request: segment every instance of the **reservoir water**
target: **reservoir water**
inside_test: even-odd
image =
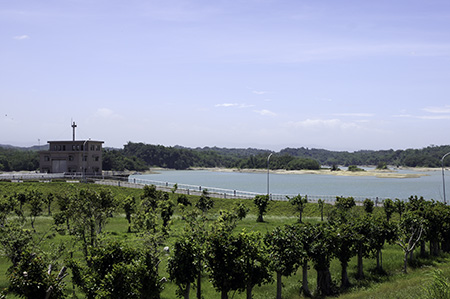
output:
[[[413,178],[382,178],[371,176],[341,176],[321,174],[282,174],[270,173],[269,178],[270,194],[278,195],[281,200],[285,195],[295,195],[300,194],[312,197],[331,200],[338,196],[352,196],[356,198],[377,198],[406,199],[411,196],[422,196],[428,200],[433,199],[437,201],[443,201],[442,171],[438,169],[434,171],[421,172],[408,170],[399,170],[398,173],[419,173],[424,176]],[[171,186],[176,183],[192,186],[193,189],[206,188],[210,190],[216,188],[253,192],[261,194],[267,194],[267,173],[223,172],[204,170],[161,170],[154,174],[136,175],[129,176],[129,181],[138,180],[147,180]]]

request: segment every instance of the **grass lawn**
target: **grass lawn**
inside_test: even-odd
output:
[[[450,275],[450,257],[446,255],[437,259],[421,259],[417,261],[415,267],[409,267],[406,275],[401,272],[403,264],[403,253],[398,245],[386,245],[383,251],[383,267],[386,273],[381,275],[374,272],[376,264],[374,259],[364,259],[364,271],[367,279],[360,281],[355,280],[356,270],[356,258],[352,259],[348,267],[349,277],[353,287],[340,295],[340,298],[422,298],[424,294],[424,288],[431,279],[430,274],[433,269],[440,268],[447,277]],[[256,222],[257,211],[251,200],[215,199],[213,209],[208,212],[208,219],[212,222],[218,217],[219,211],[232,209],[237,203],[242,202],[250,209],[249,215],[239,222],[235,230],[258,231],[262,233],[268,232],[277,227],[298,222],[298,216],[292,206],[287,202],[271,202],[263,223]],[[116,187],[111,187],[89,184],[70,184],[61,182],[49,183],[12,183],[0,182],[0,196],[6,196],[32,189],[36,189],[45,194],[62,194],[75,191],[81,188],[87,188],[95,190],[109,189],[117,198],[122,199],[128,196],[140,197],[142,190]],[[55,254],[63,252],[58,261],[62,264],[70,251],[74,251],[74,256],[82,258],[82,253],[78,251],[73,237],[68,235],[61,235],[52,230],[53,219],[44,208],[44,214],[38,217],[35,224],[36,230],[35,240],[42,240],[39,244],[43,251]],[[103,233],[109,238],[113,238],[131,244],[141,241],[134,233],[127,233],[128,225],[123,210],[119,209],[108,221]],[[283,298],[304,298],[300,294],[301,278],[301,268],[296,274],[289,277],[283,277]],[[164,245],[172,248],[177,236],[181,233],[185,225],[180,215],[176,210],[171,223],[169,236]],[[260,287],[256,286],[253,292],[255,299],[262,298],[274,298],[276,293],[275,282]],[[318,204],[307,204],[303,217],[304,221],[316,223],[321,221]],[[8,284],[7,272],[10,262],[5,256],[0,255],[0,289],[7,288]],[[202,283],[202,293],[204,298],[220,298],[220,294],[215,291],[205,272]],[[166,282],[160,298],[176,298],[176,286],[170,282]],[[334,258],[331,265],[332,278],[339,286],[341,269],[339,262]],[[159,271],[160,277],[168,277],[166,269],[169,254],[161,253]],[[316,289],[316,273],[310,262],[310,269],[308,273],[309,287],[312,292]],[[68,294],[72,294],[73,289],[70,275],[65,279]],[[246,298],[245,293],[229,294],[229,298]],[[326,217],[333,206],[326,204],[324,209],[325,221]],[[190,201],[195,203],[199,197],[189,196]],[[82,293],[75,289],[77,298],[83,298]],[[191,289],[191,298],[195,298],[196,289]],[[52,211],[58,211],[55,201],[52,205]],[[383,213],[382,208],[376,208],[375,213]],[[62,252],[59,246],[66,246]],[[8,294],[8,298],[17,298]],[[354,209],[362,209],[360,206]]]

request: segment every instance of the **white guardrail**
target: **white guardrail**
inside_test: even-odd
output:
[[[155,185],[158,189],[170,192],[177,184],[177,193],[183,193],[185,194],[200,195],[205,188],[213,197],[242,199],[251,199],[258,195],[266,195],[261,193],[205,186],[182,184],[175,183],[133,178],[122,178],[125,180],[105,179],[106,176],[90,176],[86,177],[91,180],[94,179],[97,184],[135,188],[142,188],[146,185]],[[13,182],[21,182],[24,180],[37,180],[46,182],[55,179],[81,180],[85,178],[82,173],[55,173],[51,174],[43,173],[10,173],[6,174],[0,174],[0,180],[9,180]],[[316,202],[320,199],[329,203],[334,203],[337,196],[327,195],[310,195],[302,194],[304,196],[306,195],[310,202]],[[270,194],[271,200],[286,201],[291,197],[297,196],[299,194]],[[377,197],[371,197],[353,196],[356,202],[362,202],[369,197],[376,205],[383,202],[385,198]]]
[[[183,184],[142,179],[133,178],[129,178],[128,181],[129,184],[144,186],[145,185],[154,185],[160,189],[167,191],[172,190],[176,184],[177,186],[177,193],[193,194],[198,195],[205,189],[209,192],[211,196],[225,198],[234,198],[249,199],[253,198],[257,195],[265,195],[265,193],[260,193],[213,187]],[[306,195],[310,202],[316,202],[320,199],[326,202],[333,203],[336,201],[336,196],[328,195]],[[271,200],[286,201],[290,198],[299,195],[297,194],[270,194]],[[353,196],[356,202],[362,202],[369,197],[376,205],[383,202],[385,198],[377,197],[373,197]],[[125,187],[124,182],[120,182],[120,185]],[[116,181],[115,185],[118,185]],[[301,195],[305,197],[305,194]]]

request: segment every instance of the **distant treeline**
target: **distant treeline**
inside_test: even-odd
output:
[[[151,167],[160,167],[174,169],[187,169],[193,167],[200,167],[247,168],[258,168],[263,169],[267,168],[267,157],[272,154],[269,165],[270,169],[286,169],[290,170],[307,169],[318,169],[324,165],[330,166],[371,165],[386,165],[416,167],[441,167],[441,157],[450,151],[450,146],[431,146],[421,149],[392,150],[380,150],[376,151],[364,150],[354,152],[340,151],[331,151],[322,149],[306,148],[287,148],[277,152],[252,148],[242,149],[234,149],[213,147],[195,148],[187,148],[179,146],[171,147],[130,142],[121,149],[104,149],[103,156],[103,170],[130,170],[143,171]],[[38,170],[39,165],[38,151],[0,147],[0,171]],[[450,156],[445,162],[445,166],[450,166]]]
[[[297,157],[311,158],[318,161],[322,165],[341,165],[345,166],[354,165],[378,165],[383,164],[395,166],[420,167],[440,167],[442,158],[446,153],[450,152],[450,145],[442,146],[431,146],[421,149],[391,150],[380,150],[376,151],[370,150],[363,150],[354,152],[336,151],[332,151],[321,149],[295,148],[288,148],[281,150],[279,154],[283,155],[285,154]],[[450,156],[449,159],[445,159],[445,166],[450,166]]]
[[[33,171],[39,168],[39,156],[36,151],[28,150],[24,150],[12,148],[6,148],[0,147],[0,171],[20,171],[24,170],[29,171]]]

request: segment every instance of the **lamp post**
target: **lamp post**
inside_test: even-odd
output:
[[[445,205],[446,203],[446,197],[445,184],[444,171],[445,173],[444,168],[444,160],[446,156],[450,154],[450,152],[449,152],[445,154],[441,159],[442,174],[443,186],[444,203]]]
[[[267,195],[270,196],[269,193],[270,195],[269,184],[269,162],[270,158],[273,154],[274,153],[270,153],[267,159]]]

